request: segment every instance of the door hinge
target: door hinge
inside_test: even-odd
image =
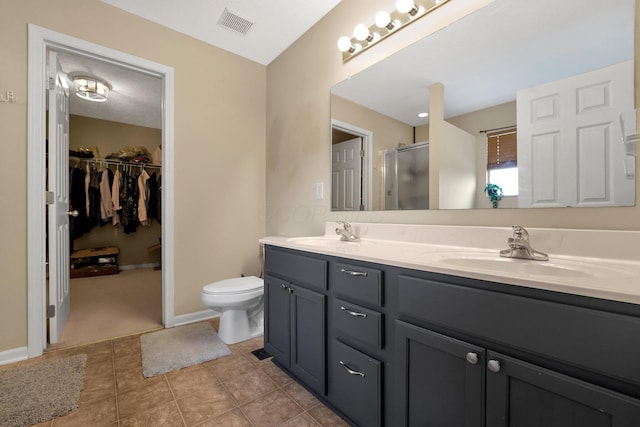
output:
[[[362,148],[360,151],[360,157],[363,158],[364,158],[365,152]]]
[[[50,191],[46,191],[46,204],[50,205],[53,204],[54,204],[54,193]]]
[[[53,90],[55,87],[55,78],[53,77],[48,77],[45,83],[47,91],[48,90]]]
[[[55,305],[49,305],[47,309],[47,316],[48,318],[52,318],[55,317]]]

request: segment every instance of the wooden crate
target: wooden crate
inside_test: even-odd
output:
[[[70,273],[70,278],[75,278],[119,274],[118,258],[119,252],[119,247],[104,247],[102,248],[95,248],[76,250],[71,255],[70,264],[71,268]]]

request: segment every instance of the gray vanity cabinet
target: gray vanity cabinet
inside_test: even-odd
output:
[[[640,400],[579,379],[564,372],[570,371],[602,381],[603,377],[589,373],[606,373],[637,384],[639,379],[640,346],[637,339],[640,329],[640,321],[637,317],[468,286],[401,274],[397,278],[399,317],[425,326],[420,326],[396,319],[396,337],[398,384],[397,424],[411,426],[440,425],[467,427],[640,427]],[[496,351],[495,347],[556,367],[557,371]]]
[[[402,409],[398,413],[397,425],[413,426],[442,425],[454,427],[593,427],[640,426],[640,401],[550,370],[440,334],[398,320],[396,328],[399,373],[398,378],[398,400]],[[485,401],[486,405],[486,425],[485,420]]]
[[[396,321],[396,345],[398,369],[396,399],[399,404],[396,426],[407,426],[484,427],[484,404],[485,352],[483,348],[400,321]]]
[[[325,394],[326,384],[326,293],[326,273],[327,265],[326,261],[274,249],[266,251],[265,300],[265,330],[264,334],[265,348],[281,366],[287,369],[307,386],[319,394]]]
[[[269,246],[265,247],[265,347],[275,361],[353,425],[363,427],[441,426],[452,427],[640,427],[640,306],[637,305],[428,272]]]
[[[375,427],[383,425],[385,357],[385,316],[383,312],[384,298],[384,276],[381,270],[367,263],[355,263],[331,262],[329,270],[330,299],[329,308],[329,323],[328,390],[328,398],[332,405],[341,411],[354,425]]]
[[[487,426],[498,427],[532,427],[536,426],[555,427],[575,426],[580,427],[616,427],[620,426],[635,427],[640,426],[640,401],[544,368],[495,352],[489,351],[487,355],[487,407],[486,412]]]

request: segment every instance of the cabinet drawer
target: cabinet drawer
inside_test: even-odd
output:
[[[265,256],[266,260],[265,264],[266,272],[290,280],[292,283],[322,290],[327,290],[327,261],[324,260],[275,249],[271,247],[266,247]]]
[[[338,294],[353,300],[379,307],[383,305],[383,276],[380,270],[359,266],[340,263],[333,263],[331,266],[331,285]]]
[[[359,426],[379,426],[381,418],[382,398],[382,363],[338,341],[334,341],[330,358],[329,373],[330,401],[348,417]]]
[[[331,314],[336,329],[339,335],[358,340],[372,347],[381,349],[384,345],[383,340],[383,314],[357,305],[336,299],[333,303],[331,309]]]
[[[398,276],[398,300],[400,317],[408,316],[451,330],[463,333],[566,363],[625,381],[640,384],[640,318],[547,301],[528,298],[407,276]]]

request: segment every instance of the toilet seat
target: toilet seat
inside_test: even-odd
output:
[[[202,292],[203,294],[216,295],[229,295],[249,293],[250,292],[263,289],[263,280],[254,276],[245,276],[247,277],[242,277],[227,279],[209,284],[203,287]]]

